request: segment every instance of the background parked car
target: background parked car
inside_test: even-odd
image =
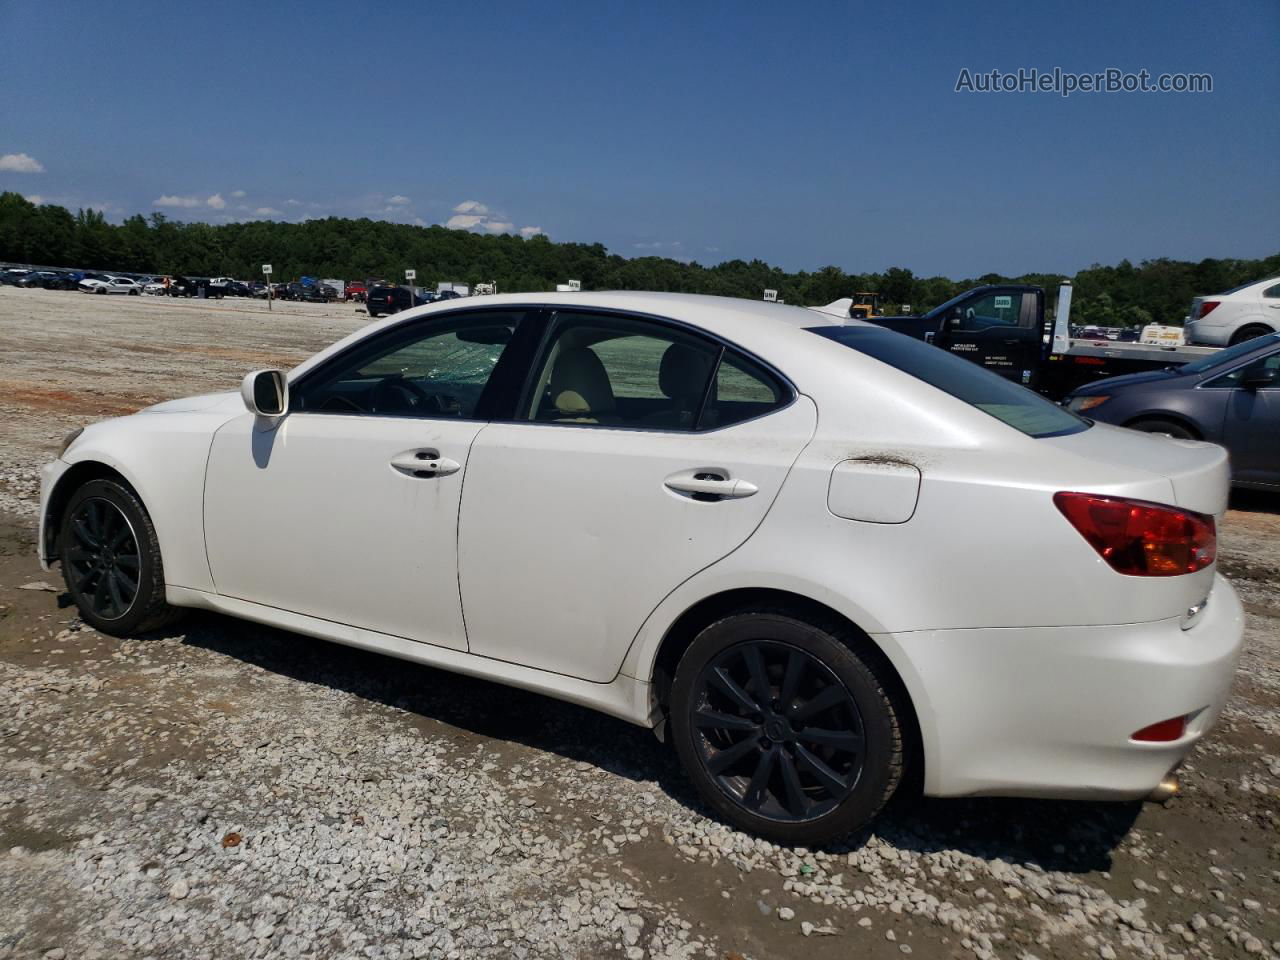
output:
[[[17,280],[14,285],[23,288],[43,288],[45,281],[56,277],[57,273],[50,271],[31,271]]]
[[[394,314],[402,310],[408,309],[416,305],[414,295],[405,287],[380,285],[369,289],[367,297],[367,312],[372,317]]]
[[[1194,299],[1185,328],[1185,338],[1188,343],[1220,346],[1237,344],[1252,338],[1280,331],[1280,277],[1273,277],[1242,286],[1217,295]]]
[[[76,275],[62,272],[50,272],[44,279],[41,285],[45,290],[71,291],[77,289],[78,279]]]
[[[1076,391],[1067,400],[1070,410],[1094,419],[1147,432],[1166,434],[1178,438],[1216,442],[1228,447],[1235,485],[1280,491],[1280,333],[1249,340],[1208,357],[1183,366],[1096,381]]]
[[[109,275],[95,276],[87,275],[76,285],[80,292],[92,294],[112,294],[139,295],[142,289],[140,285],[131,278]]]
[[[19,268],[13,268],[3,271],[0,275],[0,284],[7,285],[15,285],[31,271]]]
[[[182,297],[197,297],[203,287],[206,297],[221,299],[225,294],[225,288],[221,286],[211,286],[207,278],[196,278],[181,276],[173,276],[168,290],[169,296]]]
[[[226,285],[225,291],[227,296],[248,297],[253,296],[253,292],[248,284],[240,281],[232,281]]]
[[[364,283],[360,282],[352,282],[345,285],[345,300],[356,302],[365,302],[367,295],[368,289]]]

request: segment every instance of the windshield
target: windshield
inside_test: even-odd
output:
[[[1196,375],[1213,370],[1231,363],[1243,356],[1269,343],[1273,345],[1280,340],[1280,333],[1248,340],[1234,346],[1228,347],[1202,358],[1181,366],[1180,372]]]
[[[1077,433],[1089,428],[1090,422],[1067,411],[1030,390],[942,349],[899,333],[873,327],[850,326],[809,327],[811,332],[835,341],[892,366],[963,401],[1029,436],[1039,438]]]

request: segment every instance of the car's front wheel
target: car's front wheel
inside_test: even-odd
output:
[[[811,623],[782,610],[761,609],[738,612],[709,625],[697,636],[678,664],[669,703],[673,740],[681,762],[702,797],[725,821],[779,843],[820,844],[848,835],[870,822],[890,799],[902,778],[904,763],[902,717],[885,670],[874,657],[855,653],[857,640],[839,625]]]
[[[60,534],[61,567],[66,585],[85,622],[97,630],[116,636],[126,636],[159,628],[176,619],[182,612],[166,604],[162,561],[155,529],[146,511],[133,492],[122,484],[106,478],[87,482],[73,493],[63,513]]]

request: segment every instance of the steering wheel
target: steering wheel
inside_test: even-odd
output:
[[[379,412],[405,410],[416,412],[427,410],[438,410],[440,406],[439,398],[429,393],[414,381],[399,376],[385,378],[379,381],[370,394],[370,402],[373,412]]]

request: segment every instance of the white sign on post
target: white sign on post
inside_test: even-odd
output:
[[[763,298],[765,302],[777,302],[777,289],[765,289],[764,291]]]
[[[262,271],[264,275],[268,275],[272,274],[272,264],[262,264]]]
[[[416,269],[405,269],[405,276],[406,280],[411,281],[416,280]]]
[[[581,281],[577,280],[571,279],[567,281],[567,285],[570,291],[577,292],[581,290]]]
[[[1012,305],[1012,295],[997,295],[994,299],[995,301],[994,306],[996,310],[1005,309],[1011,309]]]

